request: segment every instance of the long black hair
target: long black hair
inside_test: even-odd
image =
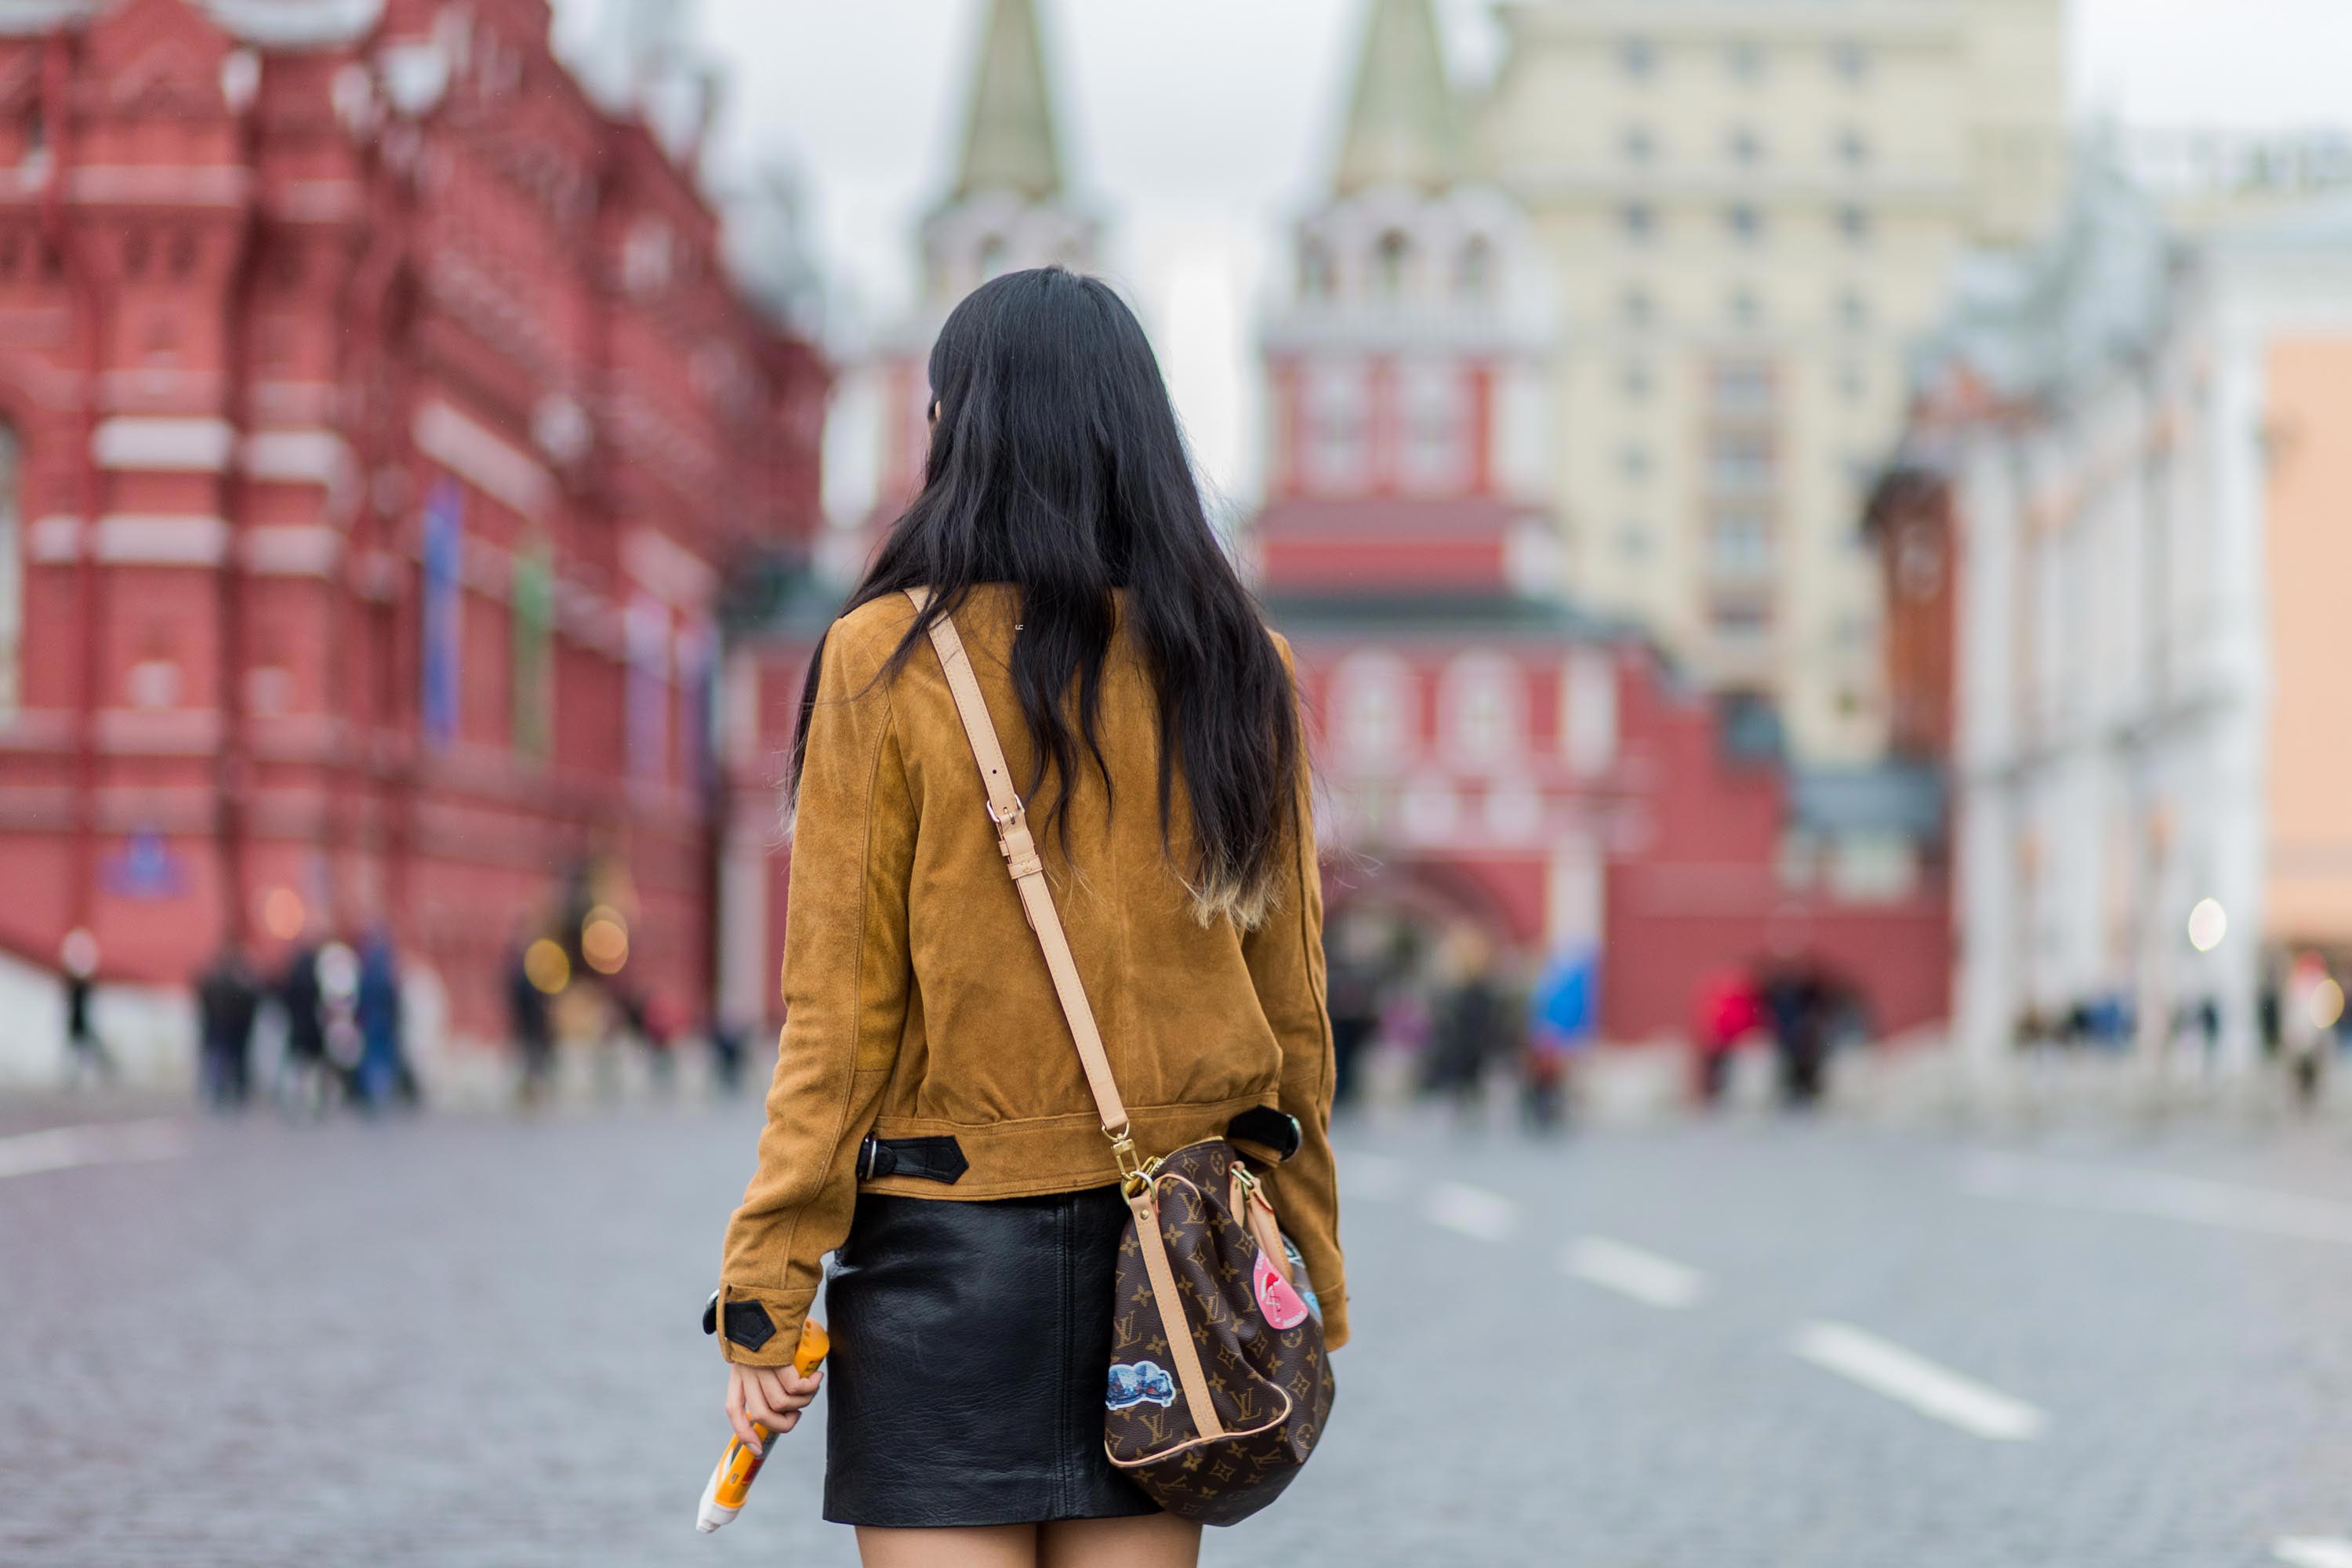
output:
[[[1293,685],[1257,610],[1209,524],[1147,335],[1125,303],[1101,280],[1052,267],[1003,274],[971,292],[946,320],[929,359],[935,418],[921,490],[893,528],[845,610],[919,586],[933,595],[885,667],[887,679],[978,584],[1012,584],[1021,597],[1010,669],[1038,760],[1023,796],[1034,801],[1050,775],[1061,784],[1041,824],[1056,820],[1067,848],[1066,796],[1085,752],[1109,784],[1096,731],[1104,664],[1119,617],[1112,591],[1124,588],[1126,629],[1154,680],[1160,743],[1157,804],[1162,841],[1174,860],[1174,782],[1181,775],[1192,828],[1188,863],[1175,865],[1204,924],[1223,915],[1252,927],[1266,914],[1288,841],[1300,753]],[[803,693],[791,777],[798,788],[823,653],[821,644]]]

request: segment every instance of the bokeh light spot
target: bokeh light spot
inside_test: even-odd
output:
[[[544,937],[531,943],[525,952],[523,963],[526,975],[531,984],[544,994],[553,995],[562,993],[571,979],[571,963],[560,944]]]

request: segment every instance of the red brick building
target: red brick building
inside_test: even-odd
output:
[[[58,0],[0,22],[0,948],[50,963],[68,930],[90,929],[110,979],[179,983],[231,931],[389,924],[411,962],[438,973],[461,1033],[497,1026],[499,963],[521,915],[591,861],[632,918],[631,982],[697,1013],[709,990],[715,845],[707,756],[719,575],[744,551],[813,529],[826,371],[812,348],[751,305],[720,262],[719,220],[686,154],[592,100],[550,52],[548,0]]]

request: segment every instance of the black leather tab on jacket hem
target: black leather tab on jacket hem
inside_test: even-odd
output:
[[[1266,1152],[1274,1164],[1285,1162],[1297,1153],[1303,1143],[1303,1131],[1296,1118],[1274,1107],[1258,1106],[1242,1111],[1232,1118],[1223,1134],[1228,1142],[1253,1145]]]
[[[727,1340],[753,1352],[760,1350],[776,1332],[773,1320],[764,1307],[756,1300],[730,1300],[725,1304],[724,1316]]]
[[[861,1180],[872,1180],[890,1176],[911,1177],[952,1185],[971,1168],[958,1141],[952,1134],[899,1139],[866,1138],[861,1145],[858,1170]]]

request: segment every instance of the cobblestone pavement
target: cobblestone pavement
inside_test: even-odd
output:
[[[1326,1448],[1275,1511],[1210,1541],[1210,1563],[1787,1564],[1793,1568],[2218,1568],[2332,1560],[2284,1538],[2352,1538],[2352,1147],[2340,1133],[2217,1134],[1986,1149],[1948,1138],[1754,1121],[1531,1144],[1412,1120],[1349,1130],[1343,1155],[1357,1342],[1339,1356],[1340,1400]],[[851,1563],[849,1533],[816,1520],[821,1447],[813,1426],[788,1438],[741,1521],[698,1539],[688,1521],[723,1436],[716,1356],[694,1328],[724,1215],[747,1172],[757,1110],[741,1106],[515,1121],[452,1118],[380,1125],[175,1122],[28,1145],[25,1113],[0,1131],[0,1563],[15,1568],[117,1565]]]

